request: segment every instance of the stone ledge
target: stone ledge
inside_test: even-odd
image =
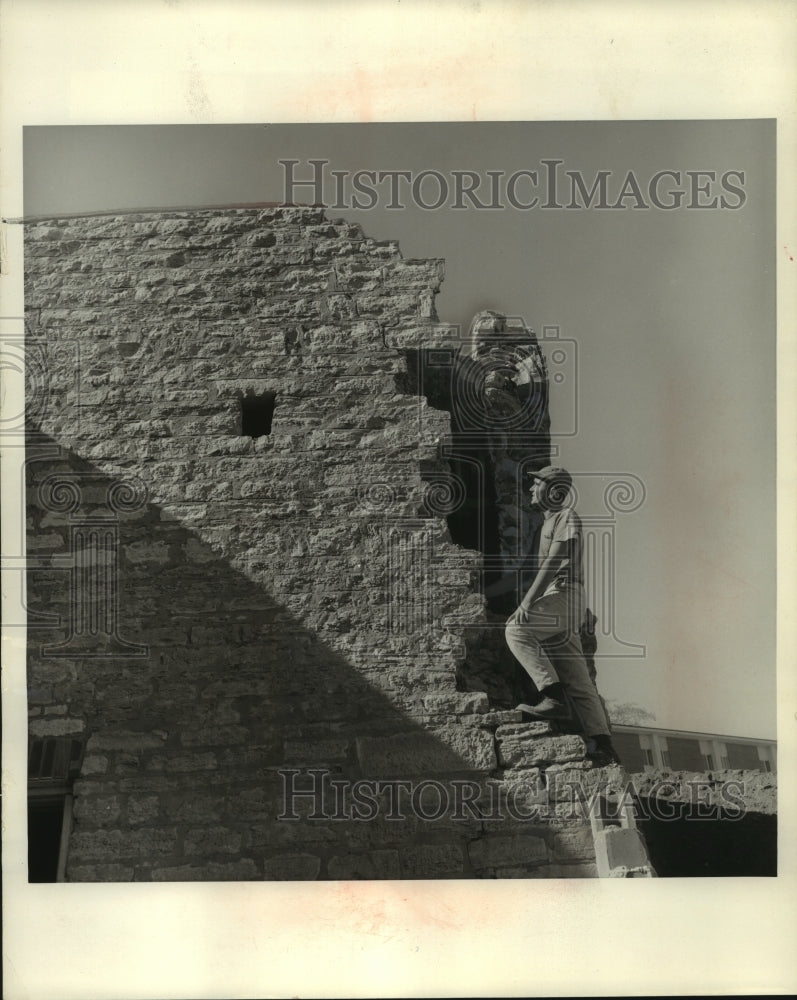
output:
[[[496,733],[498,759],[501,765],[508,768],[516,767],[529,768],[548,763],[561,763],[580,760],[585,757],[586,751],[584,740],[579,736],[570,736],[550,735],[550,727],[548,723],[529,723],[520,725],[501,726]]]
[[[508,739],[514,736],[543,735],[548,734],[553,732],[553,728],[551,723],[547,721],[522,721],[522,713],[517,713],[521,715],[520,719],[503,724],[499,726],[496,732],[496,736],[500,739]]]
[[[502,729],[511,724],[518,724],[522,723],[522,712],[514,710],[490,710],[478,715],[464,716],[459,721],[466,725],[472,725],[485,728],[494,728],[498,727]],[[547,725],[544,722],[540,725]]]

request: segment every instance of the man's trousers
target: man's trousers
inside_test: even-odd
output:
[[[580,619],[581,603],[572,589],[541,596],[527,611],[522,605],[508,619],[505,633],[508,646],[539,690],[558,682],[562,683],[571,699],[587,735],[609,734],[610,728],[595,685],[589,675],[577,630]],[[557,641],[548,645],[556,664],[556,670],[541,641],[555,636]]]

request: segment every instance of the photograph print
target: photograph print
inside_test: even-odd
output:
[[[775,583],[775,120],[710,120],[213,125],[31,126],[24,136],[24,311],[14,343],[25,364],[25,472],[28,741],[28,881],[35,882],[640,878],[776,875]]]

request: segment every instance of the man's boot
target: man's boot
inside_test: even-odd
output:
[[[611,738],[608,734],[597,734],[587,738],[587,759],[592,762],[594,766],[601,767],[621,764],[620,759],[612,743]]]
[[[571,712],[564,695],[564,691],[561,683],[556,683],[546,687],[540,691],[541,699],[538,703],[532,706],[525,703],[518,704],[517,709],[535,719],[544,720],[572,720]]]

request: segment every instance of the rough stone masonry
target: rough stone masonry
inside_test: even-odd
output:
[[[442,260],[404,260],[395,243],[369,240],[357,225],[329,220],[321,210],[299,208],[162,212],[53,219],[25,225],[28,416],[27,471],[30,739],[73,737],[83,742],[66,876],[71,881],[514,877],[595,876],[595,850],[588,820],[569,809],[562,789],[588,772],[583,741],[494,706],[485,690],[463,690],[463,665],[482,642],[490,618],[476,582],[482,553],[455,544],[427,492],[450,470],[440,445],[452,431],[450,413],[432,407],[407,375],[418,352],[457,346],[451,330],[435,322],[434,299],[444,273]],[[361,806],[346,800],[356,786]]]

